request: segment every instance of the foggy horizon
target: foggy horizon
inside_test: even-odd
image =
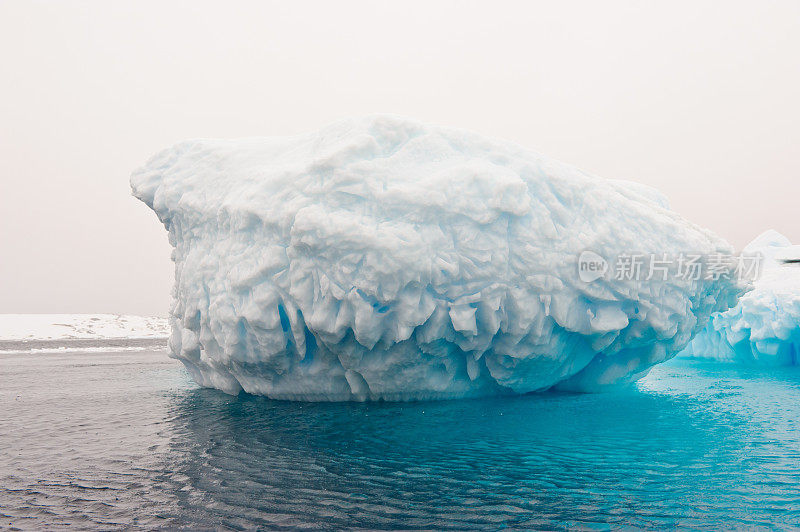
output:
[[[669,198],[673,211],[728,240],[738,250],[769,228],[800,244],[800,231],[788,199],[798,190],[800,124],[799,3],[786,1],[760,5],[742,2],[682,2],[660,5],[614,2],[601,6],[591,2],[506,4],[490,8],[470,3],[341,4],[235,2],[226,7],[202,2],[141,2],[133,6],[95,1],[71,4],[8,1],[0,4],[0,54],[7,78],[0,90],[0,159],[2,226],[0,233],[0,313],[108,313],[167,315],[173,272],[166,232],[150,209],[130,195],[129,174],[156,153],[186,138],[291,135],[315,130],[341,118],[377,113],[394,114],[508,140],[601,177],[634,181],[655,187]]]

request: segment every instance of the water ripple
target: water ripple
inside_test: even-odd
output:
[[[796,369],[757,370],[698,364],[661,366],[631,391],[595,395],[549,394],[510,398],[403,404],[307,404],[273,401],[251,396],[232,397],[191,385],[182,369],[159,352],[106,352],[98,364],[98,353],[0,356],[0,527],[31,529],[63,527],[117,529],[128,528],[292,529],[296,528],[511,529],[706,528],[794,528],[800,526],[800,378]]]

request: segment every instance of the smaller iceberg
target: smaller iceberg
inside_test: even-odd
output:
[[[679,356],[769,365],[800,365],[800,246],[792,245],[788,238],[773,230],[768,230],[753,241],[744,249],[744,253],[761,253],[763,273],[755,283],[754,289],[743,296],[735,307],[727,311],[714,315],[708,324]]]

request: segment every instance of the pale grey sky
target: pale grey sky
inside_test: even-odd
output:
[[[421,2],[259,2],[81,1],[45,2],[1,0],[0,13],[0,312],[99,312],[167,314],[173,273],[166,233],[151,211],[129,195],[128,174],[155,152],[185,138],[281,135],[311,130],[347,115],[390,112],[512,140],[602,176],[638,181],[662,189],[678,212],[730,240],[738,248],[769,227],[800,243],[795,205],[800,193],[800,1],[741,1]]]

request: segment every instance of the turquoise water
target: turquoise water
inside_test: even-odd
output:
[[[237,529],[278,528],[530,529],[647,527],[742,528],[794,528],[800,526],[800,371],[794,368],[750,369],[723,365],[673,362],[656,368],[637,386],[621,392],[589,395],[549,394],[511,398],[401,404],[309,404],[280,402],[249,396],[232,397],[193,385],[181,367],[159,351],[0,355],[0,526],[28,529],[69,526],[98,528],[173,527]]]

